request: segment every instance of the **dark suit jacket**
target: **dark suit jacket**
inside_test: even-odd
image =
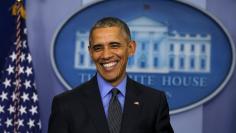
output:
[[[54,97],[52,105],[52,110],[49,123],[48,132],[51,133],[109,133],[109,130],[101,99],[96,77],[93,77],[91,80],[72,90],[59,95]],[[150,88],[142,85],[134,81],[129,78],[127,78],[126,94],[123,114],[122,118],[122,122],[121,129],[120,133],[173,133],[173,130],[170,124],[169,115],[169,110],[166,98],[163,92],[156,90]],[[139,102],[139,104],[134,104],[134,102]]]

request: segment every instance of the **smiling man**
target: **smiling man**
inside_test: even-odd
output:
[[[90,42],[89,51],[92,58],[96,65],[97,70],[98,72],[104,79],[105,80],[109,82],[114,86],[118,85],[124,78],[126,75],[126,66],[128,59],[128,57],[133,55],[135,51],[136,46],[135,42],[130,39],[130,32],[126,33],[124,29],[126,28],[121,26],[111,26],[106,24],[102,25],[103,23],[99,24],[99,22],[92,30],[90,36]],[[112,25],[112,22],[110,22],[111,24]]]
[[[169,110],[166,98],[164,93],[155,89],[148,87],[136,82],[129,78],[126,72],[126,66],[128,61],[128,57],[134,55],[136,47],[135,41],[131,40],[130,30],[125,22],[117,18],[111,17],[106,17],[96,22],[96,24],[91,29],[89,37],[89,46],[88,48],[90,55],[96,66],[97,74],[89,81],[70,91],[66,92],[54,97],[52,105],[52,110],[50,118],[48,132],[51,133],[174,133],[170,123],[169,114]]]

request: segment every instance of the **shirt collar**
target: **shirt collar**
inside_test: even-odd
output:
[[[111,90],[112,88],[116,88],[120,91],[123,96],[125,96],[126,88],[127,78],[127,74],[125,77],[117,86],[113,87],[112,84],[104,80],[100,74],[98,73],[97,72],[97,77],[98,85],[101,95],[102,98],[106,96]]]

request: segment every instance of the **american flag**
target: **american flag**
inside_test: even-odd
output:
[[[8,56],[5,61],[5,66],[1,72],[0,77],[1,75],[0,84],[0,133],[41,133],[41,124],[39,110],[38,97],[34,79],[34,75],[32,63],[32,58],[29,49],[27,45],[27,32],[25,22],[25,12],[22,1],[18,0],[17,1],[12,8],[12,14],[15,15],[16,21],[16,38],[12,42],[12,46]]]

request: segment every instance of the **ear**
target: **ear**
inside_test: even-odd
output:
[[[92,49],[91,44],[89,44],[88,49],[91,59],[92,57]]]
[[[133,40],[131,40],[128,45],[128,50],[129,56],[133,56],[135,54],[136,48],[136,42]]]

